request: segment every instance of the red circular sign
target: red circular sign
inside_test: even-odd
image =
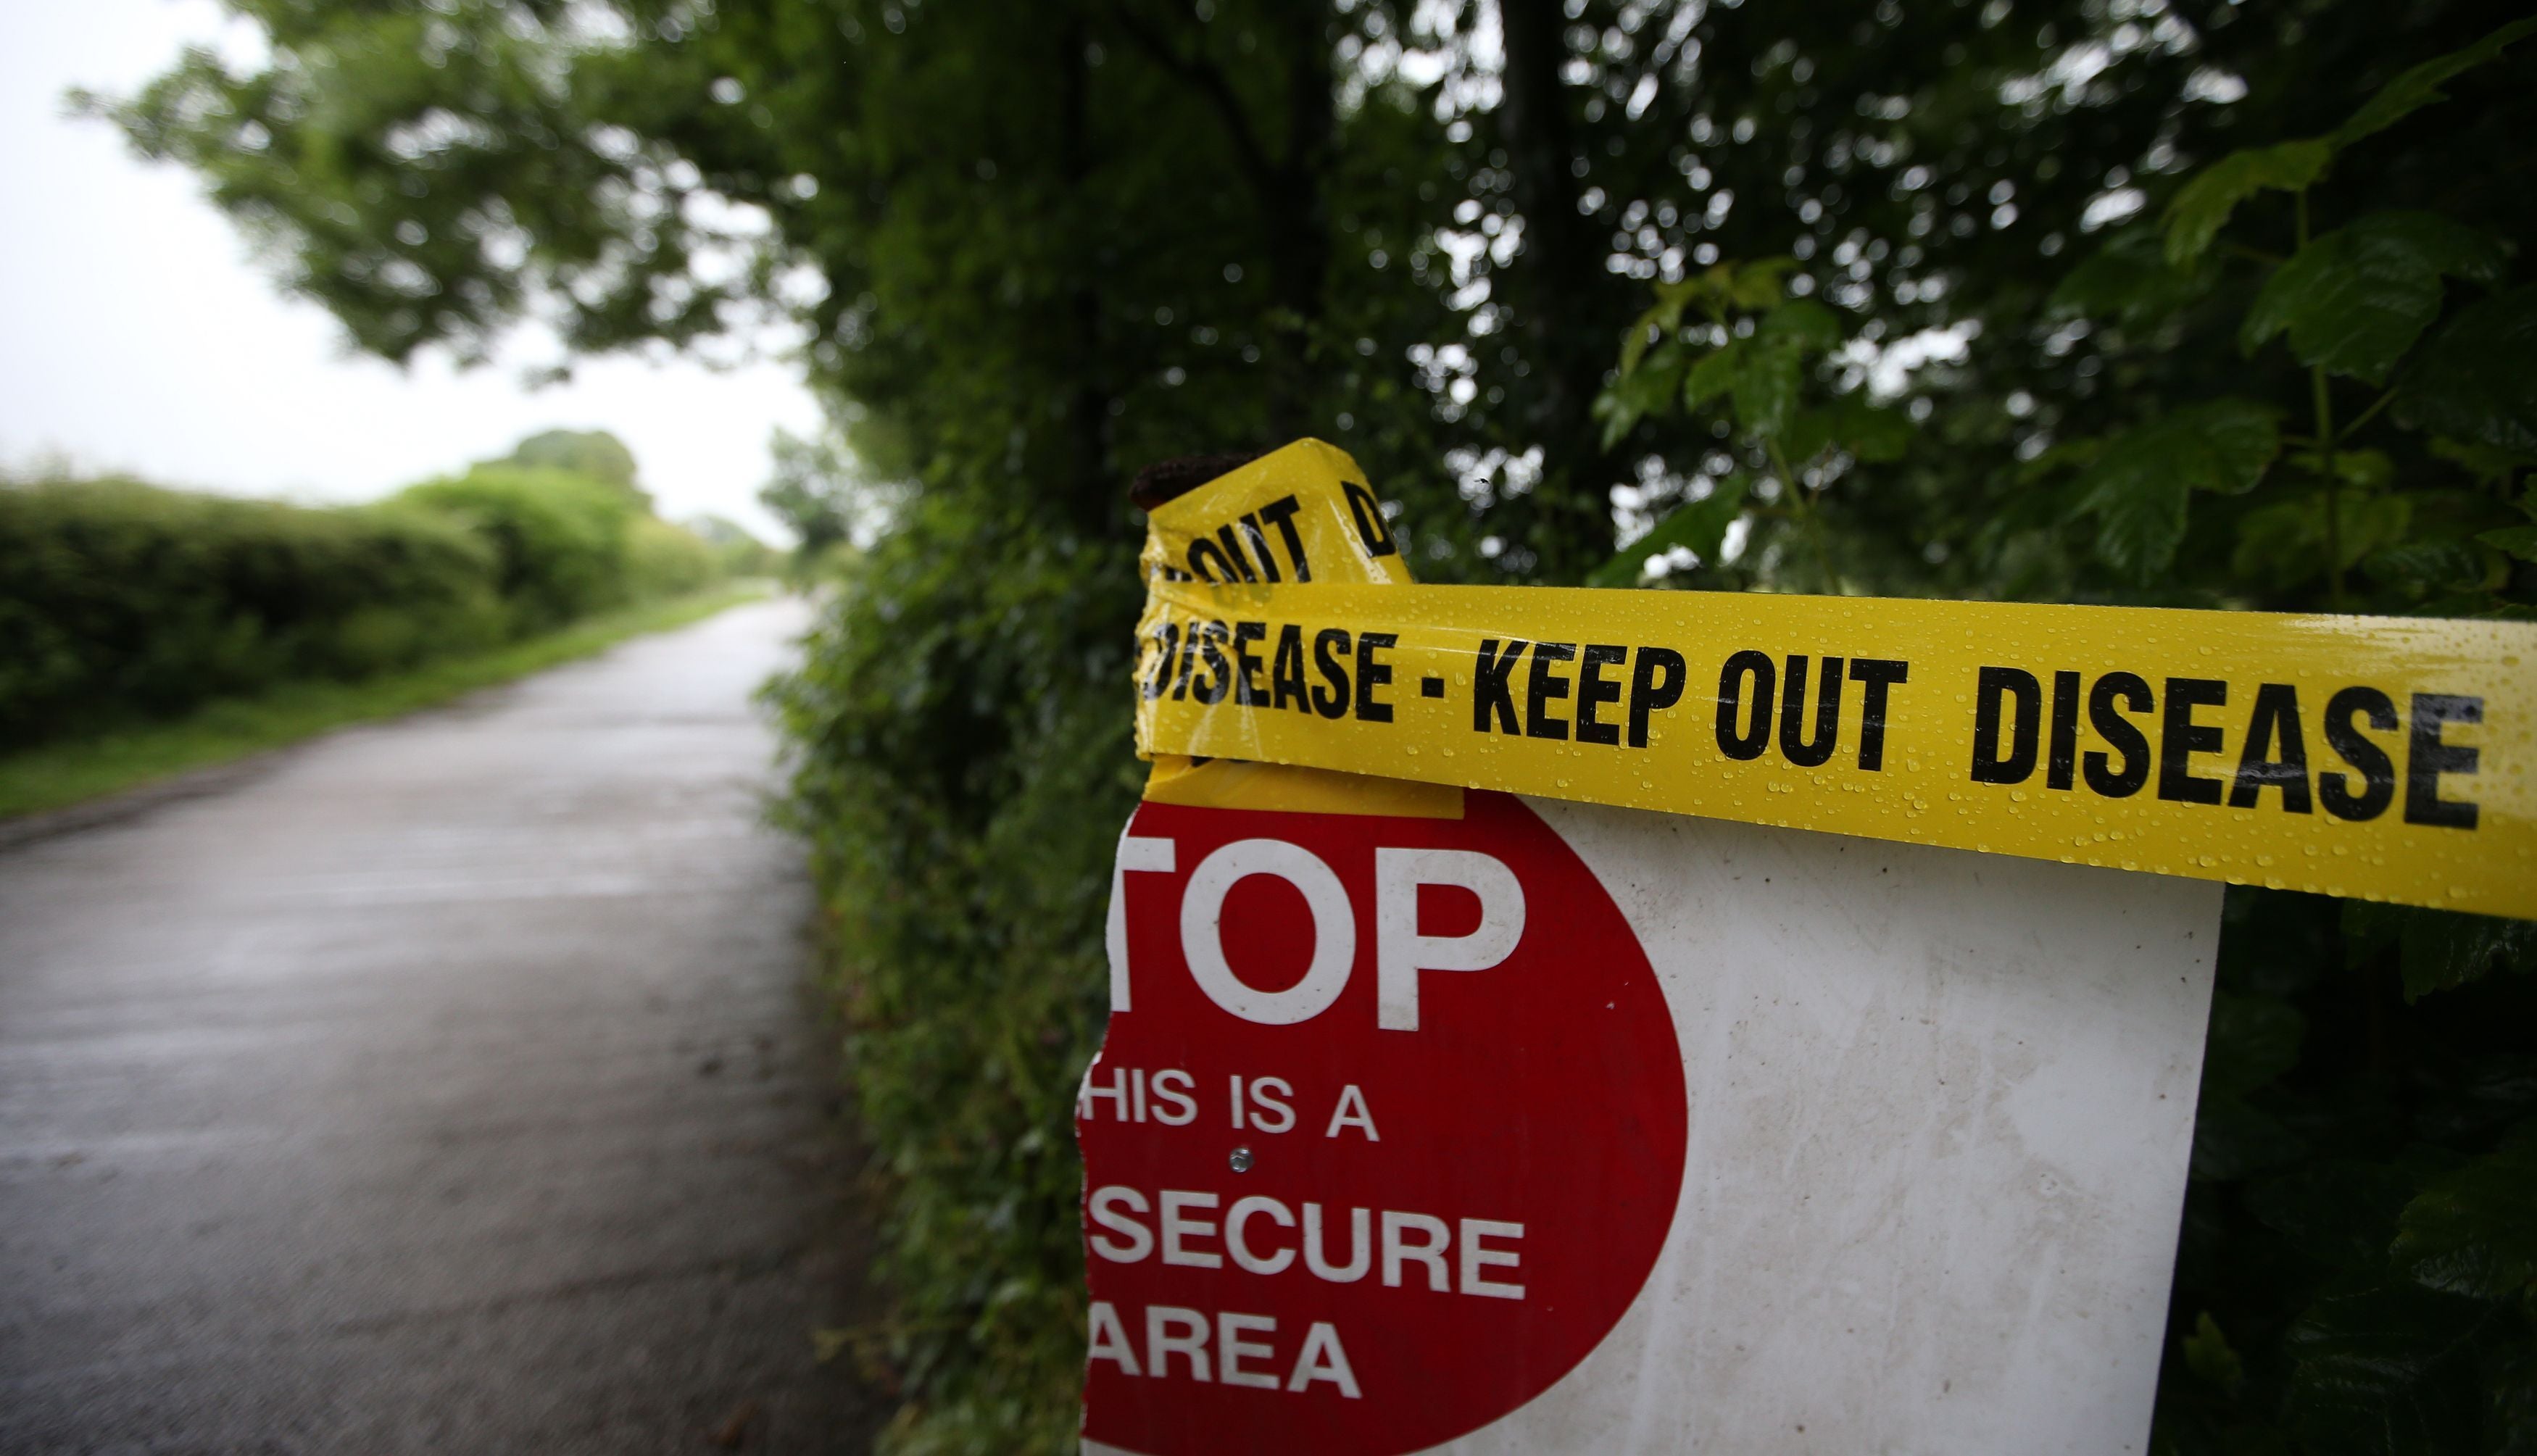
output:
[[[1078,1102],[1092,1323],[1084,1435],[1146,1456],[1257,1451],[1394,1456],[1463,1436],[1527,1403],[1575,1366],[1610,1330],[1646,1281],[1671,1222],[1683,1174],[1686,1111],[1680,1052],[1659,986],[1629,925],[1578,855],[1514,796],[1472,791],[1459,821],[1141,805],[1122,849],[1125,969],[1114,965],[1114,1017]]]

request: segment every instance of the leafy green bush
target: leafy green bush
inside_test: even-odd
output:
[[[1106,1011],[1100,941],[1107,878],[1083,870],[1101,862],[1135,802],[1139,780],[1118,689],[1129,669],[1127,636],[1105,629],[1136,609],[1133,551],[1120,543],[1073,548],[1020,519],[988,519],[935,496],[846,576],[801,670],[771,689],[795,747],[792,816],[812,844],[838,946],[838,986],[869,1133],[896,1188],[883,1263],[902,1297],[885,1353],[915,1393],[896,1429],[896,1449],[912,1452],[1062,1450],[1073,1435],[1083,1314],[1071,1090],[1098,1042]]]
[[[116,713],[169,714],[219,694],[248,691],[293,677],[354,677],[408,665],[432,654],[500,640],[506,630],[489,548],[461,523],[414,509],[319,510],[168,491],[126,479],[45,481],[0,487],[0,741],[23,742]]]
[[[623,574],[626,594],[636,600],[678,595],[698,589],[726,575],[724,554],[688,529],[647,515],[630,518],[626,526]]]
[[[121,478],[0,483],[0,743],[21,744],[128,716],[167,716],[217,697],[305,678],[355,679],[545,629],[623,601],[694,591],[723,575],[717,550],[691,533],[641,513],[627,489],[576,475],[497,466],[415,487],[373,507],[318,509],[167,490]]]
[[[2537,331],[2537,288],[2513,281],[2511,241],[2422,197],[2373,207],[2367,144],[2428,124],[2449,86],[2537,32],[2524,19],[2396,73],[2336,124],[2179,169],[2159,220],[2116,231],[2059,283],[2047,311],[2135,377],[2173,355],[2237,356],[2226,387],[2131,400],[2096,429],[2034,434],[1982,546],[2024,537],[2094,594],[2121,600],[2515,618],[2537,615],[2536,409],[2526,343]],[[2160,1454],[2528,1451],[2537,1445],[2537,924],[2234,887],[2229,896],[2152,1445]],[[1714,267],[1657,289],[1596,408],[1614,443],[1647,418],[1697,420],[1743,455],[1606,567],[1605,583],[1626,586],[1679,547],[1700,583],[1845,589],[1863,553],[1839,514],[1921,441],[1909,419],[1830,364],[1861,344],[1835,310],[1784,287],[1796,259]],[[1727,562],[1727,532],[1740,524],[1745,566]]]
[[[444,513],[468,523],[495,552],[497,590],[524,629],[552,626],[627,599],[628,525],[636,518],[632,498],[605,482],[562,471],[494,464],[477,466],[464,475],[409,487],[396,500]]]

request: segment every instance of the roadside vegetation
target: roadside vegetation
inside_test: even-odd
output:
[[[658,601],[610,610],[507,645],[432,658],[419,665],[379,673],[356,681],[298,680],[242,696],[216,698],[171,719],[131,721],[88,734],[0,753],[0,820],[79,804],[285,746],[342,727],[403,716],[601,652],[630,638],[683,626],[770,594],[769,582],[752,579],[721,583]]]
[[[519,454],[362,507],[313,508],[170,490],[124,478],[0,478],[0,817],[64,805],[280,744],[341,724],[403,712],[709,612],[761,589],[733,585],[736,572],[765,573],[774,553],[731,527],[719,543],[654,517],[621,446],[609,436],[554,433],[525,441]],[[598,460],[557,458],[574,444]]]
[[[693,345],[772,308],[799,322],[852,479],[888,506],[855,549],[805,666],[775,691],[794,745],[794,806],[822,879],[862,1107],[889,1183],[896,1317],[862,1343],[906,1398],[889,1446],[902,1453],[1072,1450],[1083,1325],[1070,1096],[1102,1029],[1105,863],[1139,778],[1128,742],[1136,469],[1164,457],[1327,437],[1364,463],[1423,579],[2524,617],[2537,605],[2536,276],[2537,43],[2503,0],[1999,0],[1790,5],[1707,0],[653,1],[236,6],[271,38],[269,66],[197,54],[108,113],[144,151],[187,164],[368,350],[472,349],[540,306],[577,348]],[[2153,1441],[2159,1452],[2504,1452],[2537,1444],[2537,947],[2525,924],[2233,890]]]

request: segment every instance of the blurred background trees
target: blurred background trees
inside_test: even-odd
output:
[[[828,894],[866,1112],[894,1191],[899,1322],[877,1347],[908,1391],[900,1450],[1060,1449],[1070,1437],[1080,1313],[1068,1096],[1101,1024],[1100,867],[1136,791],[1123,706],[1137,530],[1121,486],[1151,459],[1320,434],[1352,450],[1387,493],[1422,577],[2517,615],[2531,602],[2530,211],[2537,64],[2502,2],[1990,0],[1798,6],[1673,0],[231,0],[270,36],[266,62],[239,70],[197,52],[136,97],[98,102],[147,151],[190,165],[297,289],[390,359],[434,347],[471,358],[531,313],[585,350],[680,346],[790,318],[840,432],[780,462],[769,503],[827,542],[854,538],[857,489],[887,487],[886,527],[853,564],[804,668],[776,693],[797,744],[796,801]],[[2527,1261],[2496,1242],[2494,1218],[2531,1206],[2529,948],[2513,927],[2247,892],[2234,895],[2158,1433],[2170,1450],[2508,1450],[2537,1437]]]
[[[722,578],[767,570],[772,552],[735,526],[717,540],[652,516],[627,448],[610,434],[553,431],[527,439],[511,457],[409,488],[373,506],[315,508],[175,491],[121,477],[91,479],[57,472],[0,480],[0,748],[14,748],[175,715],[212,701],[308,680],[354,681],[546,632],[607,608],[692,593]]]

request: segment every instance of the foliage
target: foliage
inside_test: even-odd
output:
[[[625,526],[623,567],[623,595],[627,600],[644,601],[695,592],[725,575],[724,557],[691,530],[648,516],[633,517]]]
[[[397,501],[465,521],[492,550],[498,591],[525,627],[551,626],[624,600],[628,591],[628,533],[635,514],[624,496],[604,482],[557,471],[500,465],[473,467],[466,475],[408,487]]]
[[[743,584],[655,601],[587,618],[564,628],[475,651],[454,648],[418,664],[351,681],[296,677],[242,696],[219,697],[165,720],[115,720],[103,728],[0,751],[0,819],[57,809],[271,750],[352,724],[391,719],[597,653],[635,635],[677,628],[759,596],[762,590]]]
[[[704,515],[683,523],[686,530],[704,542],[714,552],[718,574],[731,577],[759,577],[773,575],[781,558],[774,549],[739,523],[718,515]]]
[[[2397,474],[2392,453],[2411,446],[2437,459],[2431,443],[2401,438],[2420,412],[2396,412],[2378,426],[2379,444],[2361,444],[2364,429],[2404,392],[2423,393],[2412,377],[2381,389],[2409,358],[2446,373],[2522,374],[2504,340],[2479,332],[2496,302],[2466,307],[2437,348],[2418,356],[2415,346],[2442,314],[2449,280],[2488,286],[2501,283],[2511,251],[2497,235],[2440,213],[2389,208],[2362,211],[2339,227],[2311,236],[2310,198],[2345,150],[2442,98],[2439,85],[2494,58],[2537,28],[2525,20],[2396,76],[2327,136],[2234,152],[2185,180],[2165,212],[2166,260],[2189,267],[2222,236],[2239,205],[2263,188],[2291,194],[2293,251],[2277,261],[2245,249],[2262,275],[2237,332],[2241,353],[2255,357],[2277,337],[2306,374],[2310,435],[2285,442],[2266,404],[2232,398],[2180,409],[2107,439],[2068,441],[2064,460],[2094,459],[2079,473],[2070,511],[2097,519],[2096,556],[2144,587],[2166,576],[2188,531],[2192,488],[2244,498],[2230,565],[2237,584],[2284,590],[2313,579],[2321,563],[2329,606],[2356,605],[2347,573],[2357,565],[2371,578],[2368,605],[2399,609],[2433,603],[2444,613],[2519,614],[2529,599],[2511,591],[2507,553],[2482,536],[2528,524],[2511,498],[2509,468],[2477,482],[2460,471]],[[2537,428],[2537,414],[2499,399],[2474,411],[2456,391],[2439,391],[2439,410],[2471,439]],[[2337,425],[2334,380],[2378,388],[2376,399]],[[2266,477],[2287,443],[2295,451],[2291,477]],[[2199,275],[2215,291],[2231,285],[2227,269]],[[2147,285],[2169,295],[2190,285],[2174,277]]]
[[[302,679],[353,681],[553,628],[603,608],[698,590],[723,574],[716,551],[690,533],[639,512],[625,485],[553,470],[482,465],[461,477],[415,486],[374,507],[316,509],[165,490],[127,479],[0,481],[0,745],[21,745],[141,717],[167,717],[221,696],[254,693]]]
[[[2537,1010],[2536,947],[2525,923],[2264,892],[2232,892],[2221,950],[2220,986],[2206,1061],[2154,1449],[2174,1456],[2256,1450],[2335,1453],[2520,1450],[2531,1430],[2531,1210],[2537,1202],[2537,1063],[2525,1032]]]
[[[251,691],[296,677],[350,678],[410,665],[437,651],[485,646],[505,635],[489,550],[458,522],[417,511],[314,510],[166,491],[126,479],[53,480],[0,487],[0,741],[22,744],[119,715],[176,713],[214,696]]]
[[[887,528],[900,491],[869,478],[840,435],[833,432],[806,439],[778,426],[769,443],[774,472],[758,493],[758,500],[793,531],[797,543],[792,562],[797,576],[814,576],[820,562],[872,540]]]
[[[1873,403],[1854,379],[1846,390],[1825,387],[1820,366],[1850,343],[1845,323],[1834,310],[1816,299],[1788,297],[1784,283],[1797,260],[1781,258],[1746,264],[1716,263],[1698,275],[1657,285],[1657,302],[1625,334],[1617,379],[1595,403],[1608,449],[1645,416],[1711,409],[1753,456],[1749,471],[1709,477],[1695,494],[1590,579],[1594,585],[1631,586],[1652,563],[1718,567],[1728,529],[1736,524],[1776,526],[1804,535],[1814,560],[1816,586],[1838,592],[1841,583],[1821,518],[1823,494],[1855,465],[1898,461],[1909,447],[1913,432],[1909,417]],[[1685,314],[1696,306],[1701,316],[1686,324]]]
[[[637,464],[631,450],[612,433],[604,430],[580,431],[558,429],[541,432],[521,440],[508,457],[488,464],[565,473],[614,486],[648,511],[652,501],[637,483]]]
[[[2311,229],[2312,199],[2370,196],[2370,177],[2348,155],[2365,139],[2436,124],[2441,91],[2537,30],[2528,20],[2395,75],[2325,135],[2240,149],[2179,176],[2159,227],[2124,229],[2066,276],[2052,295],[2061,313],[2105,320],[2106,359],[2126,370],[2137,414],[2092,433],[2029,434],[2005,520],[2050,541],[2069,578],[2111,598],[2525,615],[2537,601],[2528,561],[2537,497],[2521,487],[2537,432],[2525,364],[2532,289],[2507,287],[2512,252],[2497,230],[2425,207],[2350,205],[2332,229]],[[2165,1453],[2518,1451],[2537,1438],[2537,1079],[2535,928],[2523,922],[2240,890],[2229,901],[2154,1446]],[[1717,548],[1737,523],[1766,553],[1748,583],[1843,590],[1839,483],[1911,453],[1908,431],[1872,442],[1803,418],[1876,392],[1822,359],[1859,356],[1840,323],[1783,295],[1784,260],[1714,267],[1657,289],[1657,303],[1624,337],[1617,373],[1598,405],[1615,442],[1646,416],[1704,413],[1748,451],[1605,568],[1624,582],[1661,558],[1730,581]],[[2164,368],[2223,330],[2250,367],[2226,392],[2174,389]],[[2238,243],[2260,220],[2289,234],[2279,255]],[[2255,207],[2263,193],[2286,194],[2288,218]]]
[[[1037,537],[1028,518],[980,519],[948,495],[930,495],[849,574],[802,670],[771,689],[797,753],[792,816],[812,844],[840,953],[838,989],[869,1136],[898,1189],[891,1221],[900,1307],[886,1347],[914,1396],[893,1432],[905,1450],[1062,1450],[1073,1443],[1083,1315],[1071,1091],[1098,1041],[1106,1001],[1101,935],[1107,877],[1093,874],[1135,802],[1138,777],[1116,684],[1130,668],[1124,638],[1095,630],[1135,607],[1133,553],[1125,544],[1071,545]],[[957,600],[957,615],[910,609]]]
[[[2347,151],[2444,99],[2441,86],[2499,57],[2537,27],[2523,20],[2396,75],[2326,135],[2239,149],[2180,179],[2157,228],[2128,228],[2068,274],[2053,295],[2059,310],[2145,332],[2187,308],[2215,317],[2232,293],[2247,300],[2235,333],[2239,352],[2256,357],[2278,339],[2305,372],[2279,402],[2232,396],[2187,403],[2105,434],[2032,435],[2017,480],[2035,502],[2020,515],[2060,535],[2063,552],[2107,571],[2113,589],[2177,585],[2177,556],[2192,535],[2196,492],[2227,498],[2237,545],[2223,568],[2184,575],[2223,600],[2258,592],[2273,603],[2323,577],[2326,606],[2360,605],[2346,573],[2367,572],[2369,606],[2516,614],[2529,599],[2511,591],[2510,548],[2529,525],[2512,483],[2537,429],[2514,333],[2518,292],[2468,304],[2430,348],[2417,348],[2460,284],[2490,288],[2503,284],[2512,251],[2497,234],[2441,213],[2393,207],[2360,211],[2338,227],[2310,236],[2310,199]],[[1657,288],[1657,303],[1624,337],[1617,377],[1598,402],[1609,447],[1642,418],[1729,401],[1718,425],[1732,421],[1763,474],[1740,517],[1762,543],[1780,529],[1806,534],[1819,563],[1812,585],[1840,591],[1821,497],[1853,465],[1903,459],[1911,436],[1888,426],[1872,441],[1843,437],[1834,408],[1799,428],[1797,392],[1831,387],[1862,423],[1896,416],[1873,408],[1860,370],[1827,371],[1793,347],[1798,340],[1856,360],[1870,355],[1822,305],[1781,295],[1793,259],[1725,264]],[[2284,257],[2241,246],[2227,263],[2209,257],[2249,201],[2268,191],[2289,195],[2292,250]],[[1724,537],[1713,473],[1678,511],[1694,524],[1674,530],[1668,517],[1607,574],[1680,550],[1679,536],[1714,543]],[[2396,471],[2394,451],[2428,461],[2459,458],[2456,443],[2401,438],[2430,423],[2483,447],[2470,469]],[[2377,398],[2336,424],[2336,380],[2372,386]],[[2310,413],[2310,435],[2286,437],[2280,425],[2294,403]],[[1714,549],[1683,564],[1719,566]]]
[[[1097,1035],[1101,864],[1130,793],[1119,694],[1134,600],[1121,482],[1155,458],[1324,434],[1383,481],[1426,580],[1574,581],[2231,605],[2509,611],[2528,601],[2537,527],[2524,513],[2537,301],[2504,242],[2537,235],[2525,170],[2537,102],[2508,0],[2239,6],[2223,0],[1943,0],[1924,6],[1774,6],[1676,0],[981,0],[957,6],[891,0],[230,0],[272,42],[252,66],[198,53],[109,113],[145,152],[181,160],[359,345],[396,359],[438,346],[470,357],[538,305],[573,349],[693,345],[774,311],[798,322],[859,477],[905,493],[780,697],[797,748],[797,800],[827,889],[869,1124],[897,1179],[888,1264],[901,1296],[899,1450],[1063,1450],[1079,1352],[1068,1087]],[[2340,1249],[2389,1248],[2404,1209],[2438,1177],[2499,1154],[2502,1124],[2454,1114],[2520,1085],[2477,1059],[2526,1055],[2515,974],[2400,996],[2528,955],[2412,929],[2380,949],[2331,909],[2237,896],[2160,1423],[2169,1449],[2336,1449],[2447,1439],[2458,1394],[2510,1433],[2537,1420],[2519,1315],[2459,1288],[2327,1263],[2263,1218],[2289,1177],[2346,1189]],[[2486,1208],[2503,1179],[2458,1183],[2455,1208]]]

